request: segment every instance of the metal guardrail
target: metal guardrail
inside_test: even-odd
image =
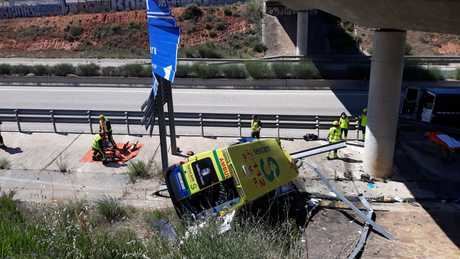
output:
[[[87,124],[91,135],[98,130],[93,127],[98,125],[98,117],[101,113],[108,117],[113,125],[125,125],[128,134],[131,134],[131,126],[144,126],[141,122],[143,113],[136,111],[115,111],[93,110],[65,110],[43,109],[0,109],[0,122],[16,122],[18,132],[22,132],[21,123],[48,123],[52,124],[54,133],[70,133],[57,130],[57,124]],[[209,113],[190,113],[178,112],[174,114],[175,126],[193,127],[197,127],[201,128],[201,136],[205,136],[205,128],[209,127],[226,128],[239,128],[239,136],[243,136],[242,132],[243,128],[249,128],[252,114]],[[339,116],[301,115],[284,115],[260,114],[258,116],[263,124],[263,128],[276,129],[278,138],[280,135],[280,129],[295,129],[316,130],[319,137],[321,130],[330,129],[332,121],[337,120]],[[357,129],[357,124],[355,120],[350,120],[350,130]],[[168,116],[166,116],[166,122],[168,122]]]

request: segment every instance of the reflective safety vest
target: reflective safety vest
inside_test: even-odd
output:
[[[92,147],[94,149],[98,150],[102,150],[102,139],[100,135],[98,133],[93,140]]]
[[[260,131],[261,129],[260,121],[252,120],[251,123],[251,130],[254,132]]]
[[[361,117],[360,125],[364,127],[367,125],[367,116],[366,114],[362,114]]]
[[[340,141],[341,139],[340,129],[337,127],[331,127],[329,130],[328,137],[328,141],[331,143],[335,143]]]
[[[349,119],[348,117],[342,118],[344,117],[340,117],[339,124],[340,124],[340,128],[344,129],[348,129],[349,127]]]

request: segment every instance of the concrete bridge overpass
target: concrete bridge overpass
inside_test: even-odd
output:
[[[374,52],[371,63],[371,71],[368,104],[368,124],[366,129],[364,163],[366,172],[379,177],[391,176],[393,172],[393,160],[398,120],[403,69],[404,65],[404,55],[406,35],[406,30],[414,30],[456,34],[460,34],[460,17],[457,12],[460,8],[460,1],[452,0],[387,0],[383,1],[355,0],[277,0],[281,3],[291,9],[298,11],[297,22],[297,47],[301,53],[308,38],[308,31],[302,29],[308,22],[306,10],[319,9],[351,22],[376,29],[373,46]]]

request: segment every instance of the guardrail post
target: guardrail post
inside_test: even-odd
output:
[[[93,134],[94,134],[93,131],[91,116],[91,112],[89,109],[87,112],[89,126],[90,128],[90,133]]]
[[[359,140],[359,131],[360,133],[359,124],[359,120],[355,126],[356,134],[356,139]]]
[[[125,119],[127,130],[128,135],[130,135],[129,119],[128,113],[129,112],[125,112]]]
[[[242,136],[242,131],[241,118],[241,114],[237,114],[238,121],[239,135],[240,139]]]
[[[320,137],[320,122],[319,117],[318,115],[314,116],[316,117],[316,121],[317,135],[319,139]]]
[[[276,119],[277,133],[277,137],[280,138],[280,124],[279,115],[276,115]]]
[[[22,132],[20,122],[19,113],[18,109],[15,109],[15,115],[17,123],[18,131],[21,132]]]
[[[57,133],[56,125],[55,121],[54,110],[50,110],[51,118],[53,126],[54,133]]]
[[[201,112],[199,115],[200,121],[201,133],[201,137],[204,137],[204,129],[203,116]]]

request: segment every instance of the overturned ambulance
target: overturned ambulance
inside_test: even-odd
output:
[[[272,191],[290,182],[298,176],[297,168],[291,156],[282,149],[279,142],[275,139],[267,139],[232,145],[228,147],[200,153],[189,157],[186,162],[171,166],[166,173],[166,182],[173,203],[178,215],[182,217],[198,219],[214,215],[223,215],[259,198]]]

